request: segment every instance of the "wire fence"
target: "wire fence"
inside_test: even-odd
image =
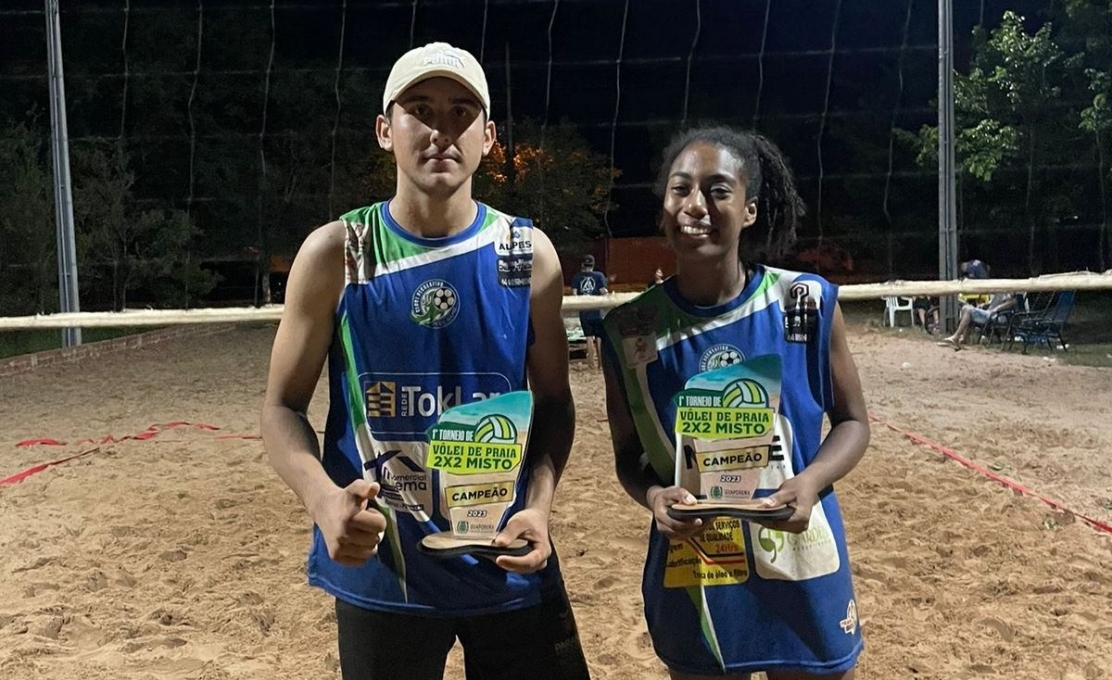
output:
[[[937,58],[935,6],[925,0],[900,0],[880,6],[870,0],[735,2],[731,0],[640,1],[524,0],[366,2],[345,0],[314,3],[199,0],[194,4],[102,0],[63,6],[62,21],[74,154],[115,147],[127,159],[133,211],[178,209],[197,226],[178,248],[191,266],[239,259],[242,269],[258,263],[252,286],[261,286],[272,256],[290,257],[309,230],[352,207],[386,197],[372,178],[383,171],[373,133],[377,96],[394,59],[411,45],[444,38],[479,55],[488,73],[496,123],[505,129],[509,120],[536,120],[542,150],[550,143],[552,126],[567,121],[611,169],[599,221],[611,238],[653,233],[659,203],[652,193],[655,156],[679,126],[710,120],[759,129],[785,149],[809,208],[799,251],[850,253],[827,262],[827,267],[856,268],[858,278],[930,277],[936,268],[936,173],[916,161],[918,151],[905,137],[934,122]],[[1099,268],[1097,257],[1103,237],[1091,196],[1099,174],[1095,158],[1047,159],[1038,166],[1039,175],[1079,187],[1078,214],[1039,231],[1046,270]],[[25,2],[0,10],[5,36],[0,85],[6,94],[0,110],[11,121],[37,110],[40,130],[46,90],[42,10],[37,3]],[[1004,261],[1020,236],[969,181],[962,192],[962,253]],[[982,2],[958,7],[955,36],[967,62],[973,25],[1000,21]],[[39,260],[12,249],[0,259],[0,275]],[[543,196],[558,196],[559,187],[541,169]],[[125,259],[140,270],[151,257],[132,251]],[[998,171],[1019,181],[1027,169],[1017,165]],[[206,297],[192,298],[185,282],[186,304],[205,304]],[[94,270],[117,265],[85,259]]]

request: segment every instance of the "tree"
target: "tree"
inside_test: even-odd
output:
[[[1100,269],[1105,271],[1112,256],[1112,242],[1109,238],[1109,202],[1107,185],[1110,178],[1108,167],[1109,146],[1112,139],[1112,76],[1107,72],[1088,69],[1087,74],[1090,78],[1090,88],[1094,93],[1092,104],[1081,112],[1080,128],[1092,133],[1094,138],[1094,145],[1098,160],[1098,181],[1100,201],[1101,221],[1098,244]]]
[[[74,156],[74,207],[82,285],[89,287],[108,286],[110,293],[112,310],[127,309],[129,292],[140,290],[171,290],[173,301],[187,305],[216,286],[216,278],[185,257],[185,246],[200,234],[187,214],[174,210],[139,210],[132,189],[136,177],[129,167],[129,156],[117,145],[110,150],[94,147],[79,147]],[[151,302],[168,300],[153,298]]]
[[[975,30],[973,60],[968,74],[955,74],[956,149],[960,166],[964,172],[985,185],[993,185],[1014,196],[1017,191],[1022,194],[1022,212],[1012,208],[995,213],[996,220],[1025,222],[1027,227],[1027,265],[1032,274],[1042,268],[1035,241],[1038,228],[1071,211],[1069,191],[1063,187],[1061,192],[1052,191],[1047,179],[1035,169],[1071,148],[1068,126],[1060,126],[1062,86],[1076,60],[1069,59],[1052,38],[1052,25],[1048,23],[1031,35],[1025,30],[1023,17],[1009,10],[1004,13],[1001,25],[987,36],[979,28]],[[933,165],[936,161],[937,128],[926,126],[920,131],[920,163]],[[1022,182],[1000,177],[1000,171],[1019,165],[1025,170]]]
[[[211,291],[219,281],[219,276],[201,268],[192,258],[185,256],[191,244],[201,233],[185,211],[156,209],[145,211],[139,215],[139,223],[151,226],[147,233],[149,238],[137,243],[135,250],[137,262],[137,282],[153,302],[173,308],[187,308],[195,304],[197,299]]]
[[[612,169],[608,157],[592,150],[572,125],[566,122],[543,129],[533,121],[515,122],[514,135],[513,180],[511,184],[506,157],[507,147],[499,140],[483,162],[475,178],[474,192],[477,198],[509,213],[530,217],[551,239],[558,251],[580,253],[586,245],[606,234],[603,220],[607,210],[611,180],[620,175],[620,170]],[[615,202],[609,202],[609,210],[617,209]]]
[[[46,312],[56,308],[57,299],[54,212],[51,171],[47,151],[47,138],[32,117],[29,123],[12,123],[0,129],[0,158],[6,159],[0,166],[0,245],[0,313],[17,315]]]
[[[1112,3],[1108,0],[1067,0],[1064,4],[1064,29],[1060,42],[1081,52],[1089,100],[1088,105],[1080,113],[1080,129],[1092,135],[1097,163],[1097,179],[1099,194],[1100,224],[1097,250],[1100,270],[1106,270],[1112,262],[1112,238],[1109,233],[1109,207],[1108,186],[1112,178],[1109,161],[1112,156]]]
[[[351,74],[339,84],[343,104],[336,124],[335,73],[320,68],[273,76],[266,105],[270,112],[266,133],[261,139],[235,133],[237,129],[248,129],[253,114],[233,107],[224,120],[206,119],[199,124],[211,137],[197,165],[198,185],[214,195],[221,205],[220,222],[227,227],[216,247],[226,252],[256,252],[262,303],[270,303],[269,270],[273,254],[292,255],[311,230],[353,208],[391,195],[378,195],[383,183],[370,178],[380,177],[384,154],[376,145],[373,130],[374,117],[366,113],[374,107],[371,86],[362,75]],[[206,100],[217,102],[241,96],[232,85],[213,83],[205,93]]]

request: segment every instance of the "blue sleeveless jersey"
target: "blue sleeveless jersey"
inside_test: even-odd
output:
[[[814,509],[808,531],[798,535],[770,530],[758,524],[719,518],[691,541],[669,541],[652,526],[643,583],[646,617],[656,651],[670,668],[695,674],[789,670],[825,675],[853,668],[862,644],[841,515],[833,489],[826,489]],[[755,496],[767,496],[812,461],[820,445],[824,413],[832,404],[829,345],[837,287],[816,276],[757,266],[754,276],[737,299],[716,307],[697,307],[680,297],[673,278],[609,313],[604,320],[606,351],[618,370],[648,465],[664,486],[672,486],[676,468],[674,430],[676,407],[671,398],[696,374],[760,356],[780,356],[779,405],[771,459],[762,471]]]
[[[449,529],[437,471],[426,469],[426,431],[446,408],[526,388],[526,356],[530,338],[530,276],[532,265],[532,225],[526,220],[512,218],[479,203],[475,222],[456,236],[425,240],[408,233],[390,217],[388,202],[344,214],[346,234],[346,285],[334,319],[336,328],[328,362],[330,403],[321,462],[333,481],[342,487],[361,477],[381,484],[376,507],[387,517],[387,529],[377,556],[358,568],[344,567],[332,561],[316,526],[308,566],[309,581],[348,603],[371,609],[429,615],[473,615],[538,605],[544,592],[558,584],[559,572],[555,555],[543,572],[525,576],[509,573],[488,560],[468,556],[440,561],[418,552],[418,543],[426,534]],[[510,515],[524,507],[528,473],[522,475]]]

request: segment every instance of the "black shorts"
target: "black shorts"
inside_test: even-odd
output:
[[[603,314],[598,310],[585,310],[579,314],[580,323],[585,337],[596,337],[601,338],[604,332],[603,323]]]
[[[369,610],[336,600],[336,611],[341,669],[344,680],[442,680],[447,655],[458,637],[463,647],[467,680],[590,680],[572,612],[563,587],[544,598],[540,605],[520,610],[457,618],[429,617]]]
[[[582,329],[585,337],[593,337],[602,338],[604,331],[602,319],[588,319],[581,322]]]

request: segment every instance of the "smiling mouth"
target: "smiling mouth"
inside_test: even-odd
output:
[[[687,236],[705,236],[709,235],[711,231],[710,227],[699,225],[682,225],[678,228],[681,234]]]

